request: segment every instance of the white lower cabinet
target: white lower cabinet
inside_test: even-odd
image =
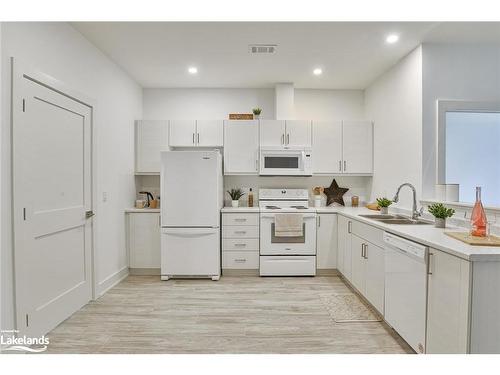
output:
[[[344,222],[341,216],[339,219],[339,240],[341,230],[343,233],[343,238],[341,243],[344,244],[344,271],[345,269],[345,259],[349,259],[350,263],[349,274],[343,273],[344,275],[359,292],[382,314],[384,313],[385,279],[385,266],[384,249],[367,240],[366,238],[375,239],[382,238],[382,231],[365,224],[348,220]],[[364,235],[365,239],[359,236]]]
[[[161,249],[160,240],[161,236],[160,219],[160,214],[155,212],[135,212],[127,214],[127,239],[129,259],[129,267],[132,273],[136,272],[146,274],[159,274],[161,262]]]
[[[469,300],[470,276],[469,262],[435,249],[430,249],[429,263],[428,288],[426,353],[468,353]]]
[[[233,213],[222,213],[222,268],[224,274],[224,270],[259,270],[259,213],[241,213],[235,212]]]
[[[351,252],[351,243],[352,239],[351,232],[352,221],[347,218],[343,216],[338,216],[338,247],[337,268],[341,273],[347,280],[351,280],[352,273]]]
[[[317,253],[316,255],[317,269],[337,269],[337,249],[338,245],[337,240],[337,214],[317,214]]]

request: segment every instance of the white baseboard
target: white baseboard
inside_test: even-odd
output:
[[[123,268],[112,274],[106,278],[98,284],[98,294],[97,298],[101,297],[103,295],[110,289],[116,285],[124,279],[129,275],[129,270],[128,266],[123,267]]]

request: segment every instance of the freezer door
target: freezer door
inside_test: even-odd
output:
[[[161,188],[161,205],[162,227],[219,227],[220,209],[222,205],[222,165],[220,151],[171,151],[162,153]]]
[[[161,236],[161,275],[170,277],[181,276],[196,276],[200,277],[213,276],[220,276],[220,235],[219,228],[163,228]]]

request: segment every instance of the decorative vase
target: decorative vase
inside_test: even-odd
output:
[[[476,187],[476,201],[472,211],[471,218],[471,235],[478,237],[486,237],[487,218],[481,201],[481,187]]]
[[[445,228],[446,226],[446,219],[444,218],[437,218],[436,216],[435,221],[435,227],[438,228]]]
[[[315,195],[314,198],[314,207],[321,207],[321,196],[319,195]]]
[[[235,208],[239,207],[239,200],[232,200],[232,207]]]
[[[382,214],[387,215],[388,213],[388,207],[381,207],[380,210],[380,214]]]

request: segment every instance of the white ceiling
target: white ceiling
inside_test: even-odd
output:
[[[181,23],[165,22],[80,22],[71,24],[134,78],[138,83],[147,88],[182,87],[273,87],[276,82],[294,82],[298,88],[363,89],[391,66],[422,42],[500,42],[500,23],[370,22],[343,23],[339,22],[291,22],[203,23],[185,22]],[[248,44],[278,44],[277,51],[274,55],[252,55],[248,53]],[[384,38],[391,33],[397,33],[400,37],[399,43],[388,45]],[[197,66],[198,75],[190,75],[187,71],[188,66]],[[324,70],[322,76],[313,76],[312,71],[317,66]]]

